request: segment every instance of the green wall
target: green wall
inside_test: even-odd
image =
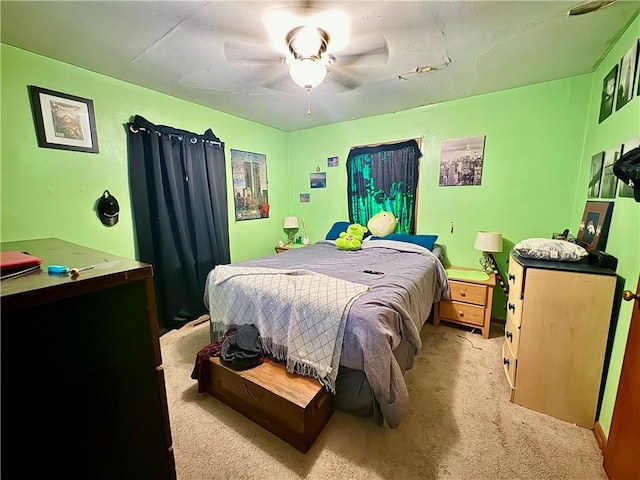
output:
[[[578,177],[578,185],[583,186],[578,189],[573,214],[575,220],[582,218],[587,192],[586,186],[590,175],[590,163],[593,155],[621,144],[630,139],[640,136],[640,97],[635,94],[632,100],[599,124],[600,97],[603,79],[640,37],[640,16],[637,16],[626,32],[617,42],[592,76],[592,87],[589,105],[589,112],[582,158],[582,167]],[[640,270],[640,205],[631,198],[615,198],[612,220],[606,251],[618,258],[617,274],[624,280],[624,288],[635,292]],[[612,352],[609,364],[600,414],[599,422],[608,436],[625,347],[631,319],[633,303],[622,301],[620,307]]]
[[[230,148],[266,154],[271,209],[269,218],[234,223],[231,184],[231,169],[228,163],[230,236],[232,261],[236,261],[272,253],[274,240],[282,233],[282,218],[288,214],[287,136],[284,132],[66,64],[0,43],[2,80],[1,89],[1,214],[0,233],[2,241],[50,237],[56,237],[126,257],[135,257],[135,244],[129,190],[126,137],[124,124],[134,115],[139,114],[154,123],[200,133],[209,128],[225,143],[226,157],[230,158]],[[93,100],[100,153],[94,154],[38,147],[27,85],[33,85]],[[106,188],[118,199],[121,208],[119,223],[112,227],[104,227],[95,214],[95,202]]]

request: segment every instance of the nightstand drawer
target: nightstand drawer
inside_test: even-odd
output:
[[[482,285],[467,283],[454,280],[449,281],[451,296],[451,300],[470,303],[483,306],[485,305],[487,288],[486,286]]]
[[[483,306],[479,306],[453,301],[440,301],[439,314],[442,319],[448,319],[467,324],[482,326],[484,325],[485,309]]]
[[[509,347],[515,358],[517,358],[518,354],[519,345],[520,339],[520,327],[514,324],[512,316],[508,314],[505,329],[505,342]]]

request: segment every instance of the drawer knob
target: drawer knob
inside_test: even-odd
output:
[[[461,291],[460,294],[461,297],[466,297],[466,291]]]
[[[503,364],[509,366],[510,364],[510,360],[506,358],[503,358]]]
[[[515,279],[515,274],[508,274],[508,277],[509,281],[514,281]]]
[[[515,308],[516,308],[515,304],[511,303],[508,303],[508,309],[513,311],[515,314]]]
[[[513,333],[509,331],[507,331],[506,334],[506,338],[510,340],[511,341],[513,341]]]
[[[461,309],[460,311],[459,309],[458,314],[460,317],[464,317],[464,313]]]

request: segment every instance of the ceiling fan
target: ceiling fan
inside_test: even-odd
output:
[[[345,13],[335,9],[323,11],[318,11],[310,6],[310,2],[306,2],[306,6],[302,11],[288,7],[275,8],[267,11],[263,19],[269,38],[268,45],[250,45],[232,41],[224,41],[224,53],[228,62],[236,64],[263,64],[272,66],[278,64],[286,66],[264,80],[261,86],[275,90],[286,89],[291,81],[308,91],[322,84],[326,77],[348,91],[355,89],[362,85],[356,74],[347,72],[353,67],[372,66],[386,63],[389,55],[387,41],[382,35],[375,34],[353,41],[349,38],[350,32],[349,19]]]

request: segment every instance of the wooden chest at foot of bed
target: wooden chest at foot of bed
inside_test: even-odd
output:
[[[240,371],[233,370],[223,365],[218,357],[210,357],[210,380],[209,393],[302,452],[306,453],[313,444],[330,418],[334,411],[333,395],[315,379],[288,373],[285,366],[267,359],[263,364],[251,369]]]

